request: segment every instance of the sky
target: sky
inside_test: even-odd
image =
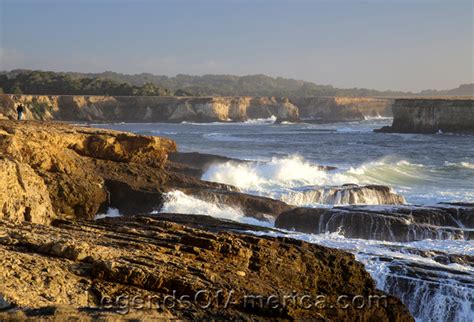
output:
[[[233,74],[238,75],[261,74],[299,79],[346,88],[357,87],[411,91],[454,88],[463,83],[473,83],[474,23],[473,0],[365,0],[160,0],[151,1],[141,0],[0,0],[0,71],[20,68],[61,71],[95,72],[112,71],[132,74],[144,72],[172,76],[179,74]]]

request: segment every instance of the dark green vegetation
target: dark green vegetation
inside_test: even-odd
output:
[[[145,83],[140,86],[135,86],[123,81],[114,80],[101,77],[82,77],[65,73],[61,73],[38,71],[25,71],[20,73],[14,74],[9,73],[0,75],[0,92],[15,94],[78,95],[100,95],[123,96],[170,96],[174,94],[167,89],[163,88],[151,83]]]
[[[104,95],[124,95],[161,96],[165,95],[188,96],[275,96],[298,97],[321,96],[374,97],[427,96],[474,95],[474,84],[465,84],[455,89],[439,91],[433,90],[427,90],[417,93],[394,91],[380,91],[361,88],[341,89],[328,85],[320,85],[310,82],[279,77],[275,78],[264,75],[237,76],[233,75],[210,75],[196,76],[180,74],[174,77],[145,73],[130,75],[107,71],[103,73],[77,73],[73,72],[61,73],[23,70],[14,70],[0,73],[0,93],[2,88],[5,93],[49,94]]]

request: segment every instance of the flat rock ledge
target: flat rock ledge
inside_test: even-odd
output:
[[[354,205],[329,208],[295,208],[280,214],[275,222],[275,227],[314,234],[341,232],[346,238],[357,238],[404,242],[427,239],[449,239],[472,240],[474,236],[473,232],[474,226],[474,204],[441,203],[433,206],[399,205],[356,206]]]
[[[197,215],[162,214],[155,216],[133,216],[87,221],[54,220],[50,226],[24,222],[19,224],[0,219],[0,294],[3,306],[0,310],[0,319],[50,318],[56,319],[76,317],[87,320],[99,318],[170,319],[234,319],[278,318],[292,319],[308,318],[314,320],[413,321],[406,308],[399,300],[376,289],[374,282],[361,264],[349,253],[287,238],[258,237],[245,232],[263,228]],[[324,296],[325,308],[317,307],[313,304],[319,294]],[[348,300],[356,297],[358,306],[365,298],[365,306],[359,309]],[[337,297],[344,295],[344,308],[337,306]],[[381,303],[368,305],[367,300],[381,298]],[[284,296],[295,296],[296,301],[284,300]]]

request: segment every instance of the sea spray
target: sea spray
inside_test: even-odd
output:
[[[118,209],[111,207],[109,207],[106,212],[106,213],[97,214],[94,219],[96,220],[105,218],[110,217],[120,217],[121,215]]]
[[[243,163],[230,162],[211,165],[203,175],[201,179],[237,186],[247,193],[270,197],[286,201],[290,200],[305,199],[295,196],[307,186],[340,186],[346,184],[354,184],[365,185],[372,184],[389,186],[397,193],[404,195],[409,203],[429,203],[434,198],[434,194],[442,201],[474,201],[473,185],[470,180],[458,181],[457,175],[450,179],[450,171],[463,171],[465,178],[474,180],[474,174],[468,162],[460,163],[455,169],[451,166],[428,167],[422,164],[415,163],[393,157],[386,157],[357,166],[328,171],[316,164],[306,160],[302,156],[296,155],[285,157],[274,157],[267,161],[259,161]],[[311,203],[298,202],[293,204],[309,206],[327,203],[323,200],[315,201]],[[435,185],[440,186],[441,190],[434,190],[430,188]],[[326,202],[330,204],[345,204],[342,202]]]
[[[324,185],[328,184],[337,185],[341,185],[347,183],[357,183],[356,179],[337,172],[332,173],[325,170],[319,166],[305,160],[301,156],[295,155],[284,158],[273,158],[269,161],[260,161],[244,163],[227,162],[227,163],[213,165],[203,174],[202,179],[217,182],[234,185],[246,190],[255,192],[262,191],[271,191],[281,189],[311,185]]]
[[[244,122],[244,124],[258,125],[265,124],[273,124],[277,121],[277,117],[273,115],[267,118],[250,119]]]
[[[218,218],[226,219],[244,223],[265,226],[273,226],[272,222],[261,221],[250,217],[245,216],[241,209],[237,208],[205,201],[196,197],[188,195],[178,190],[174,190],[164,194],[164,202],[163,206],[159,211],[153,212],[155,214],[160,212],[167,213],[193,214],[202,215],[206,215]]]

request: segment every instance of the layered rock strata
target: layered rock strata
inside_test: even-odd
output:
[[[210,122],[218,121],[225,122],[239,122],[254,119],[275,117],[280,120],[295,121],[299,119],[298,108],[286,98],[266,97],[147,97],[99,96],[65,96],[27,95],[12,95],[2,94],[0,98],[0,114],[10,118],[16,118],[15,105],[22,104],[25,108],[25,118],[31,120],[53,120],[83,122]]]
[[[473,233],[474,225],[474,204],[457,205],[441,204],[434,206],[350,206],[329,208],[297,208],[283,213],[276,218],[275,227],[315,234],[337,232],[343,233],[344,237],[406,242],[410,241],[428,239],[459,239],[470,240],[474,237]]]
[[[392,109],[394,118],[391,126],[386,127],[376,130],[376,132],[399,133],[436,133],[440,132],[467,133],[474,133],[474,99],[470,98],[451,98],[449,99],[396,99]]]
[[[342,251],[285,238],[264,238],[242,233],[249,230],[261,230],[262,228],[218,220],[211,217],[170,214],[154,216],[107,218],[93,222],[57,220],[50,226],[27,223],[17,224],[0,219],[0,292],[4,306],[0,315],[0,319],[48,318],[75,317],[87,318],[184,319],[253,319],[272,318],[325,320],[360,320],[413,321],[406,308],[399,300],[376,289],[374,282],[354,256]],[[358,309],[361,299],[374,301]],[[315,305],[317,299],[324,302],[324,306]],[[344,302],[336,300],[344,294]],[[354,305],[350,299],[357,297]]]

